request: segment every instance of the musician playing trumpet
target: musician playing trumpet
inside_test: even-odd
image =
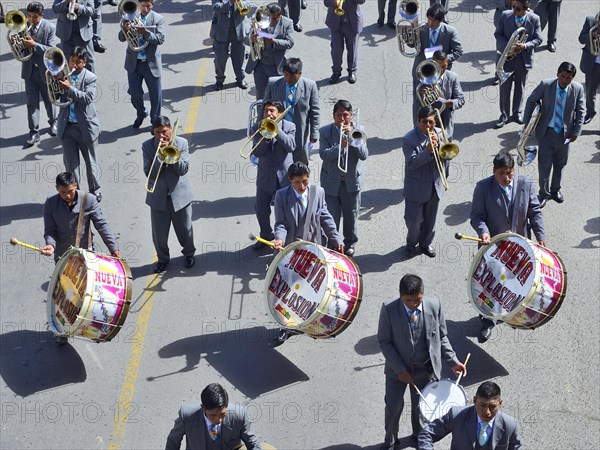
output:
[[[61,40],[61,49],[67,57],[71,54],[74,48],[78,46],[85,48],[87,55],[87,64],[86,68],[95,74],[95,51],[93,41],[93,22],[92,17],[95,12],[94,0],[54,0],[52,9],[57,15],[56,34]]]

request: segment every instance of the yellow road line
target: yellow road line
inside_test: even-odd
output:
[[[200,68],[197,75],[193,97],[191,101],[190,108],[186,120],[186,124],[184,130],[184,134],[187,135],[191,134],[194,130],[201,102],[201,96],[204,85],[204,78],[207,70],[209,58],[203,58]]]

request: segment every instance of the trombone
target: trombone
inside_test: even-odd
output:
[[[336,6],[334,10],[334,12],[336,15],[341,17],[342,16],[345,14],[345,10],[343,9],[344,1],[346,0],[336,0]]]
[[[240,154],[244,159],[248,159],[250,156],[262,142],[265,139],[272,139],[276,137],[278,133],[278,124],[287,114],[291,108],[291,105],[275,119],[264,118],[260,122],[257,130],[240,149]],[[260,132],[261,138],[253,148],[247,154],[243,153],[244,148],[253,141],[254,137]]]
[[[170,140],[166,145],[162,145],[162,139],[159,143],[156,152],[149,170],[147,179],[145,185],[146,191],[152,194],[155,190],[156,184],[162,168],[163,164],[172,165],[177,163],[180,159],[181,155],[181,151],[174,145],[179,121],[178,117],[174,125]],[[161,161],[156,175],[152,187],[150,187],[150,180],[155,162],[160,157]]]
[[[432,148],[432,153],[435,160],[439,175],[445,190],[449,189],[448,183],[443,162],[443,160],[451,160],[459,154],[459,146],[448,141],[444,126],[443,125],[439,109],[434,108],[442,133],[443,143],[440,147],[438,144],[434,145],[432,138],[435,132],[433,129],[428,131],[429,138]]]
[[[342,173],[347,173],[348,169],[349,146],[358,147],[364,144],[367,139],[367,134],[359,129],[360,117],[360,109],[357,109],[355,117],[356,117],[356,127],[351,121],[350,124],[353,128],[349,135],[341,129],[338,148],[339,149],[338,156],[338,168]],[[342,142],[345,135],[346,139],[346,144],[342,147]]]
[[[250,12],[250,8],[245,6],[243,2],[243,0],[235,0],[235,3],[239,12],[241,16],[245,16],[249,14]]]

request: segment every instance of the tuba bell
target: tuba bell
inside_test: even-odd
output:
[[[529,138],[533,133],[539,121],[541,114],[541,109],[540,104],[537,104],[528,123],[524,125],[519,137],[519,140],[517,144],[517,155],[518,153],[517,163],[521,166],[527,166],[533,162],[537,153],[537,146],[525,146]]]
[[[278,133],[278,125],[281,120],[285,117],[291,108],[291,106],[287,106],[289,107],[284,111],[275,119],[263,118],[259,123],[257,131],[253,135],[249,137],[248,141],[240,148],[240,154],[244,159],[248,159],[251,155],[261,143],[265,139],[272,139],[276,137]],[[261,138],[257,143],[248,153],[244,153],[243,151],[246,146],[253,141],[254,137],[258,134],[261,134]]]
[[[7,34],[7,39],[14,57],[21,62],[26,62],[34,55],[34,48],[28,48],[25,46],[23,40],[31,38],[25,14],[18,10],[13,10],[6,13],[4,20],[9,30]]]
[[[599,11],[595,18],[595,24],[590,28],[589,35],[589,48],[591,55],[596,56],[600,56],[600,13]]]
[[[496,65],[496,72],[501,83],[504,83],[513,73],[503,71],[505,62],[511,60],[518,54],[517,49],[518,44],[525,44],[528,37],[525,27],[518,27],[512,34]]]
[[[138,52],[144,49],[148,46],[149,42],[145,40],[140,46],[140,41],[142,37],[141,33],[139,33],[136,27],[143,27],[144,25],[140,18],[141,10],[141,6],[139,0],[121,0],[118,6],[118,10],[122,17],[120,22],[120,26],[124,34],[128,44],[131,50]],[[128,24],[130,26],[128,30],[126,30]]]
[[[263,5],[257,8],[254,15],[251,19],[251,29],[249,42],[250,48],[250,55],[253,61],[260,59],[262,50],[264,49],[264,38],[261,36],[260,31],[268,28],[270,24],[271,17],[268,7]],[[255,36],[255,41],[251,40],[253,36]]]
[[[66,93],[59,83],[58,85],[58,80],[63,80],[70,76],[74,71],[75,69],[69,70],[69,68],[66,57],[61,49],[57,47],[49,47],[44,53],[43,58],[44,64],[47,69],[45,75],[48,95],[52,104],[59,107],[64,107],[69,105],[74,101],[69,98],[63,102],[60,100],[60,96]]]
[[[178,163],[181,156],[181,151],[174,145],[179,122],[179,117],[175,122],[169,142],[163,145],[162,139],[159,143],[156,152],[149,170],[145,186],[147,193],[154,193],[157,181],[164,164],[171,165]],[[160,163],[158,170],[154,179],[154,183],[150,186],[150,179],[155,163],[160,156]]]
[[[345,12],[343,8],[344,2],[346,0],[336,0],[336,6],[334,10],[334,13],[338,16],[342,16],[346,13]]]
[[[433,60],[424,60],[417,65],[416,70],[416,76],[420,82],[416,89],[416,95],[422,107],[423,106],[431,106],[444,96],[439,83],[442,72],[441,68],[437,62]],[[445,104],[442,104],[439,109],[440,113],[445,109]]]
[[[424,24],[419,25],[419,16],[418,12],[419,8],[419,2],[412,0],[403,0],[400,5],[398,13],[401,20],[399,20],[396,26],[398,46],[401,54],[406,57],[412,58],[420,53],[421,46],[419,33]],[[406,48],[414,48],[414,51],[410,51]]]

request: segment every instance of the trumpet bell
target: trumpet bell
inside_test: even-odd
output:
[[[458,145],[455,144],[450,142],[447,142],[440,147],[439,152],[440,158],[446,160],[451,160],[455,158],[459,153],[460,150]]]
[[[21,11],[17,10],[12,10],[5,14],[5,23],[9,30],[14,33],[18,33],[27,30],[27,20],[25,15]]]
[[[168,165],[174,164],[178,162],[180,158],[180,150],[172,145],[166,145],[159,150],[159,155],[164,163]]]
[[[365,143],[367,139],[367,134],[364,132],[360,130],[354,129],[350,135],[350,140],[349,145],[355,147],[359,147]]]

